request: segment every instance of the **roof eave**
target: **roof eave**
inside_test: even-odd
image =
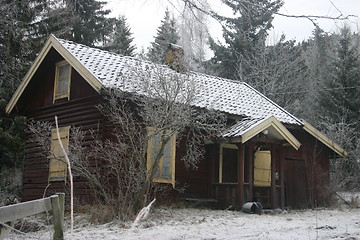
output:
[[[311,124],[304,120],[302,120],[303,124],[303,129],[311,135],[317,139],[333,151],[341,157],[347,157],[348,155],[348,153],[341,147],[326,136],[315,128]]]

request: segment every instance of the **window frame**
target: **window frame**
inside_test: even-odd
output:
[[[54,150],[56,147],[60,148],[60,144],[57,135],[56,128],[55,128],[51,130],[51,140],[50,155],[48,156],[49,162],[49,170],[48,181],[50,182],[54,182],[61,181],[66,182],[67,174],[67,164],[65,161],[65,157],[61,150],[60,149],[61,154],[57,156],[55,152],[54,154]],[[59,127],[60,139],[66,151],[68,151],[69,144],[70,130],[70,126],[65,126],[67,127]],[[57,144],[58,146],[55,145]]]
[[[236,149],[238,152],[239,150],[238,146],[234,144],[222,143],[221,143],[219,147],[219,168],[218,177],[219,175],[218,182],[220,183],[224,183],[223,180],[223,149],[225,148],[232,149]],[[225,183],[229,183],[231,182],[227,182]]]
[[[57,100],[67,98],[69,101],[70,99],[70,87],[71,83],[72,67],[66,60],[64,60],[56,63],[55,74],[54,89],[54,93],[53,102],[55,102]],[[60,68],[65,65],[69,65],[69,73],[67,79],[68,84],[67,85],[67,91],[64,93],[58,93],[58,86],[60,74]]]
[[[160,130],[153,127],[147,127],[148,140],[147,143],[147,173],[149,177],[151,175],[150,171],[152,171],[155,166],[153,164],[152,155],[153,157],[154,144],[155,144],[153,140],[154,138],[154,133],[156,133],[160,131],[165,131],[165,134],[168,134],[173,133],[169,140],[169,142],[164,146],[163,155],[160,160],[158,164],[159,172],[159,177],[154,176],[152,180],[153,182],[162,183],[166,183],[171,184],[175,189],[175,172],[176,150],[176,141],[177,133],[170,130]],[[165,147],[169,148],[170,157],[169,161],[170,171],[170,179],[164,178],[161,177],[163,167]]]

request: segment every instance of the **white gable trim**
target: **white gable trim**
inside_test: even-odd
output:
[[[55,36],[51,35],[47,41],[32,65],[28,71],[17,89],[10,100],[5,109],[7,114],[11,113],[16,104],[32,78],[42,62],[52,47],[81,75],[98,93],[102,87],[102,85],[100,81],[89,71],[85,67],[66,49],[65,49]]]
[[[304,120],[302,120],[303,124],[304,124],[303,129],[314,137],[325,145],[337,154],[342,157],[346,157],[348,154],[345,150],[322,133],[316,129],[311,124]]]
[[[271,126],[290,144],[293,148],[297,150],[300,148],[301,144],[287,129],[284,125],[273,116],[271,116],[260,122],[248,129],[241,135],[241,140],[243,144],[258,134]]]

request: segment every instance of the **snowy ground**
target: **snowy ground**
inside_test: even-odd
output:
[[[102,225],[89,224],[89,216],[83,214],[75,216],[75,220],[74,239],[99,239],[103,240],[118,239],[130,240],[141,239],[170,240],[192,239],[201,240],[240,239],[289,239],[293,240],[298,239],[360,239],[360,208],[328,209],[284,212],[279,214],[265,214],[261,215],[247,214],[237,211],[215,210],[187,208],[182,209],[166,208],[158,208],[153,211],[147,220],[141,223],[133,230],[130,229],[131,223],[125,223],[113,222]],[[50,225],[40,231],[23,235],[14,232],[10,233],[9,239],[52,239],[52,226]],[[70,239],[68,216],[66,222],[66,239]]]

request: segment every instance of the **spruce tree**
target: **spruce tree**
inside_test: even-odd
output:
[[[229,17],[217,16],[218,20],[223,23],[223,36],[225,40],[225,44],[217,43],[214,40],[210,39],[210,46],[214,53],[214,57],[210,60],[220,76],[234,79],[245,80],[245,76],[248,74],[250,70],[248,66],[252,61],[257,47],[261,47],[265,45],[265,40],[267,35],[267,31],[272,27],[271,23],[274,17],[274,13],[278,11],[282,4],[281,0],[246,0],[228,0],[223,2],[232,9],[235,17]]]
[[[360,124],[359,120],[360,110],[360,87],[359,89],[360,81],[360,66],[359,45],[357,41],[355,41],[355,35],[351,33],[350,28],[345,26],[341,30],[335,55],[332,59],[329,74],[324,83],[324,90],[320,98],[320,103],[322,107],[324,115],[337,122],[343,121],[349,124],[354,124],[356,130],[360,132]]]
[[[147,54],[148,59],[156,63],[164,63],[165,61],[165,54],[169,44],[177,44],[180,38],[178,35],[176,26],[176,22],[174,18],[170,16],[170,13],[168,9],[165,12],[165,16],[157,30],[157,34],[154,38],[154,42],[152,42]]]
[[[126,21],[126,17],[125,16],[121,16],[116,19],[116,20],[113,32],[110,38],[109,43],[103,48],[109,51],[113,52],[127,56],[134,56],[135,52],[135,47],[132,43],[134,39],[132,36],[131,30]]]
[[[71,16],[66,33],[61,36],[69,40],[70,40],[90,46],[99,45],[103,45],[106,40],[107,36],[109,36],[112,31],[112,27],[115,20],[114,18],[108,18],[107,16],[110,12],[110,10],[104,10],[103,8],[106,3],[101,1],[93,0],[65,0],[66,4],[66,8],[71,14]]]

